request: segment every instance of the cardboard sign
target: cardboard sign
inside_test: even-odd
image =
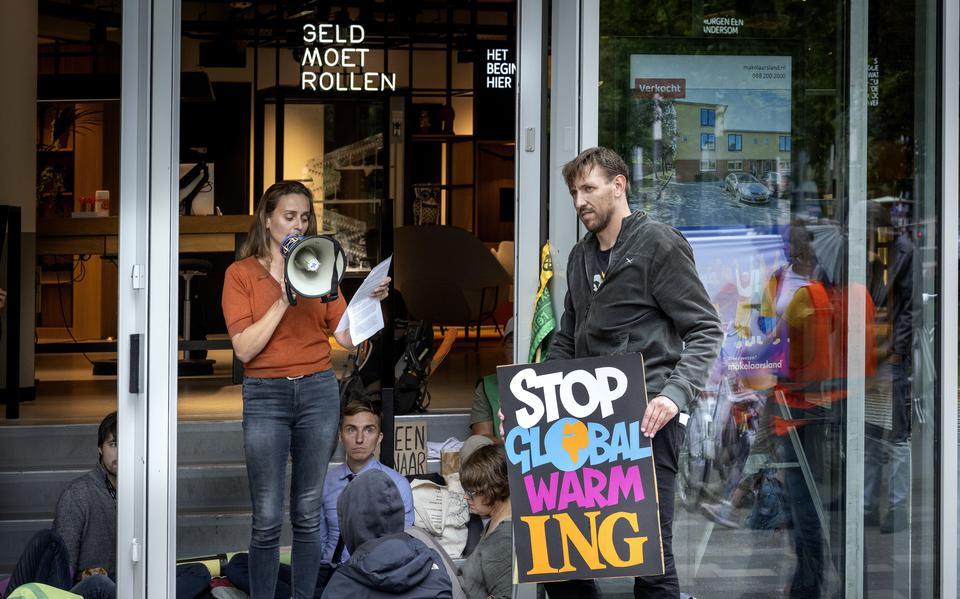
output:
[[[426,474],[427,468],[426,421],[396,421],[394,431],[394,467],[401,475]]]
[[[660,575],[664,569],[657,491],[651,441],[639,432],[647,402],[642,358],[636,354],[499,367],[497,372],[504,418],[518,580],[523,583],[571,579]]]

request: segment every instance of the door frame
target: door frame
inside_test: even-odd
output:
[[[119,247],[118,384],[118,435],[120,454],[118,485],[117,581],[119,597],[163,599],[175,595],[176,521],[177,389],[178,210],[180,27],[180,0],[124,0],[122,7],[121,162]]]
[[[939,369],[940,373],[939,452],[940,470],[937,477],[940,482],[938,511],[940,535],[939,542],[939,592],[941,597],[958,596],[958,543],[960,536],[958,525],[958,416],[958,347],[955,340],[958,329],[958,247],[960,240],[960,208],[957,200],[960,195],[959,175],[956,167],[960,159],[956,141],[960,138],[957,107],[960,100],[960,41],[956,35],[945,35],[947,31],[955,31],[960,21],[960,7],[955,0],[940,0],[938,35],[928,38],[928,56],[933,55],[941,64],[942,79],[939,92],[940,138],[938,148],[940,155],[936,165],[940,169],[941,227],[941,290],[940,313],[941,341]],[[929,15],[935,20],[938,15]]]

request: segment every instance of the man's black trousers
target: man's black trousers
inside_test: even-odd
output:
[[[685,426],[679,424],[679,415],[667,423],[653,438],[653,451],[659,499],[660,519],[664,548],[665,575],[660,576],[635,578],[634,595],[636,599],[680,599],[679,586],[672,549],[672,525],[674,509],[674,499],[675,481],[678,470],[678,456],[685,437]],[[591,599],[600,596],[592,580],[572,580],[546,584],[545,588],[549,599]]]

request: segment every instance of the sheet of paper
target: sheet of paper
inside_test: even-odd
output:
[[[354,295],[335,331],[340,332],[348,328],[354,344],[358,344],[369,338],[383,328],[384,324],[380,301],[370,297],[370,293],[388,277],[389,268],[392,260],[392,256],[382,261],[372,269]]]

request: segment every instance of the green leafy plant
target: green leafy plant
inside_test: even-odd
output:
[[[43,153],[67,149],[71,142],[71,135],[81,135],[95,132],[102,124],[103,110],[86,108],[84,104],[64,103],[45,104],[40,103],[37,111],[39,130],[37,149],[39,153],[38,158],[38,172],[36,190],[38,216],[45,218],[66,216],[71,202],[64,202],[64,196],[71,190],[66,187],[72,184],[67,163],[72,163],[73,158],[70,154],[56,156]]]
[[[66,190],[64,183],[64,175],[61,169],[54,166],[48,166],[40,172],[36,189],[37,204],[39,213],[41,217],[64,216],[56,213],[61,210],[61,202],[63,195]]]
[[[77,109],[76,104],[55,104],[43,111],[42,121],[44,129],[51,131],[51,144],[41,143],[39,149],[48,151],[64,149],[68,144],[71,132],[78,134],[93,132],[94,128],[102,123],[103,110]]]

